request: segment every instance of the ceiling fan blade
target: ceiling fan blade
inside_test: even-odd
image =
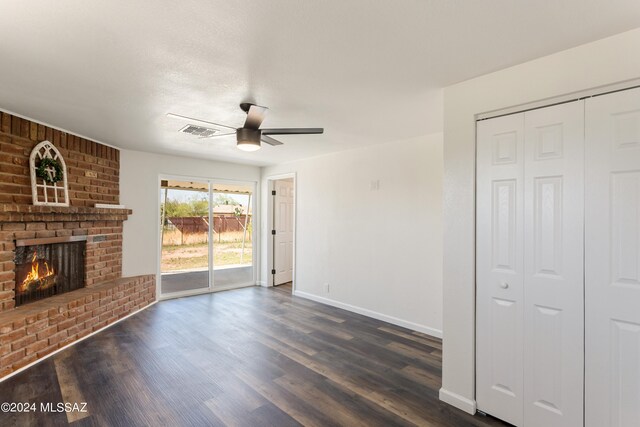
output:
[[[277,140],[266,135],[262,135],[261,138],[262,141],[270,145],[275,146],[279,145],[283,145],[283,143]]]
[[[200,123],[201,124],[213,125],[217,127],[225,128],[229,129],[236,130],[236,128],[229,126],[216,123],[208,121],[201,120],[189,117],[171,113],[167,113],[166,116],[172,118],[177,119],[196,124]]]
[[[245,128],[254,129],[258,129],[262,123],[266,116],[267,109],[269,108],[255,105],[251,105],[247,113],[247,117],[244,126]]]
[[[262,129],[262,135],[285,135],[306,134],[322,134],[325,130],[322,128],[274,128],[270,129]]]
[[[237,134],[234,132],[228,132],[226,133],[217,133],[213,135],[209,136],[205,136],[198,138],[201,139],[211,139],[219,137],[230,136]]]

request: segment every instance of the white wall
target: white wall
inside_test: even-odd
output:
[[[163,174],[205,178],[212,178],[260,182],[260,167],[179,157],[126,150],[121,150],[120,155],[120,203],[133,210],[133,215],[124,223],[123,250],[123,275],[154,274],[158,273],[159,215],[159,176]]]
[[[288,172],[296,172],[296,210],[295,287],[299,294],[439,336],[442,322],[442,133],[337,153],[263,169],[263,193],[267,194],[267,177]],[[268,268],[265,256],[268,242],[266,231],[270,228],[263,225],[261,279],[268,284]],[[379,191],[371,190],[371,181],[379,181]],[[266,216],[267,204],[266,197],[262,206],[264,222]],[[330,283],[330,292],[325,292],[324,283]]]
[[[470,412],[475,412],[474,335],[475,327],[474,238],[475,114],[542,100],[589,89],[640,78],[640,29],[628,32],[542,58],[446,88],[444,94],[444,279],[444,332],[443,387],[440,396],[444,400]]]

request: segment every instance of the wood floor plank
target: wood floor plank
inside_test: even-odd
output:
[[[67,353],[60,357],[55,359],[54,364],[62,398],[66,402],[87,402],[83,395],[77,378],[73,368],[74,360],[71,356],[71,353]],[[66,413],[68,422],[71,423],[90,416],[89,410],[85,411],[71,411]]]
[[[330,425],[340,425],[326,418],[308,403],[298,399],[291,393],[272,382],[266,382],[258,378],[247,371],[243,371],[238,374],[239,378],[280,409],[285,412],[302,425],[312,427],[316,426],[320,427]]]
[[[330,315],[317,310],[312,309],[307,307],[303,308],[296,304],[293,304],[289,302],[285,302],[283,305],[294,310],[304,313],[313,314],[314,316],[321,317],[336,323],[344,323],[345,319]]]
[[[408,333],[401,331],[397,330],[394,328],[386,326],[381,326],[376,329],[385,332],[401,337],[423,344],[442,350],[441,341],[436,338],[423,335],[424,336],[419,336],[412,333]]]
[[[437,368],[441,366],[441,361],[435,356],[434,356],[429,352],[425,352],[406,345],[398,342],[394,342],[387,344],[387,348],[417,362],[423,363],[433,367]]]
[[[262,427],[271,427],[275,426],[282,427],[297,427],[302,425],[285,412],[278,408],[272,404],[267,404],[258,408],[252,412],[252,418],[243,426]]]

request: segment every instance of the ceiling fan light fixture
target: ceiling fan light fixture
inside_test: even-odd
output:
[[[237,138],[237,148],[244,151],[250,152],[259,150],[261,147],[261,131],[252,129],[244,128],[240,128],[236,130]]]
[[[261,147],[260,142],[248,141],[238,141],[237,146],[237,148],[243,151],[250,152],[256,151],[260,149]]]

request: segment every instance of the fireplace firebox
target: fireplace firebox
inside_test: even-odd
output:
[[[15,305],[17,306],[84,287],[86,236],[61,237],[23,240],[16,240],[15,263]]]

